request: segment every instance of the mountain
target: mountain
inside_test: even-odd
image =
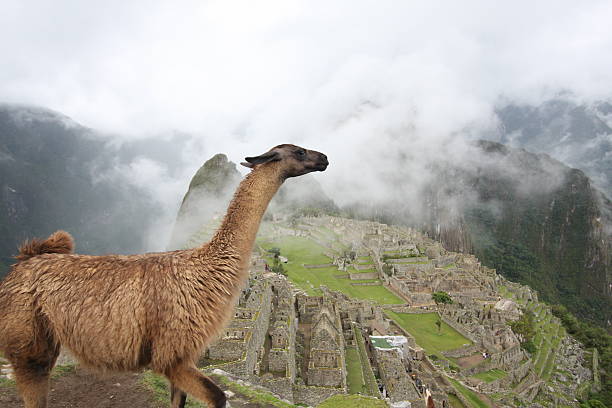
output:
[[[486,265],[493,268],[510,280],[529,285],[540,292],[545,301],[564,304],[577,316],[608,328],[612,326],[612,204],[583,171],[572,168],[546,154],[538,154],[490,141],[479,141],[454,151],[441,150],[437,156],[429,159],[420,173],[425,181],[419,185],[417,179],[409,177],[403,169],[410,169],[414,155],[404,161],[396,160],[397,173],[386,173],[377,177],[387,195],[375,202],[362,201],[343,207],[343,213],[353,218],[365,218],[385,223],[411,226],[425,231],[452,251],[474,253]],[[410,192],[397,195],[402,190]]]
[[[80,125],[63,115],[46,109],[26,106],[0,105],[0,276],[6,271],[19,244],[27,238],[46,236],[57,229],[67,230],[75,236],[77,252],[95,254],[141,252],[145,248],[144,234],[153,218],[160,214],[161,208],[147,193],[127,182],[125,178],[116,175],[121,156],[130,155],[112,144],[110,139]]]
[[[487,141],[481,141],[472,147],[474,161],[460,166],[446,165],[436,167],[437,181],[428,193],[428,229],[432,236],[439,239],[452,249],[473,251],[487,266],[495,268],[508,279],[526,284],[538,290],[546,301],[564,304],[578,316],[609,327],[612,316],[612,265],[612,202],[592,184],[589,178],[580,170],[570,168],[546,155],[536,154]],[[449,208],[445,202],[462,202],[461,208]]]
[[[202,225],[210,221],[215,215],[219,215],[226,207],[241,178],[240,174],[237,169],[235,163],[229,161],[225,154],[216,154],[199,168],[193,177],[189,185],[188,190],[183,198],[177,217],[170,242],[170,248],[178,248],[184,246],[188,238],[192,236]]]
[[[210,224],[215,218],[218,222],[225,212],[230,200],[242,177],[238,171],[235,163],[229,161],[225,154],[219,153],[208,160],[198,169],[191,181],[178,212],[175,225],[170,243],[170,249],[184,247],[189,239],[206,224]],[[306,213],[314,209],[329,212],[337,212],[338,208],[332,199],[328,197],[320,185],[312,175],[307,175],[292,180],[282,185],[270,204],[267,214],[289,214],[299,210]],[[209,233],[195,239],[201,241],[207,239],[211,229],[209,227]]]
[[[574,101],[570,96],[551,99],[536,106],[525,104],[516,104],[512,103],[499,107],[496,112],[500,122],[499,131],[490,139],[515,147],[521,147],[536,153],[546,153],[569,166],[583,170],[598,188],[602,190],[608,197],[612,196],[612,104],[605,101],[587,104]]]

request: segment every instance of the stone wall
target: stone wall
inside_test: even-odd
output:
[[[249,378],[257,371],[259,359],[258,353],[262,348],[268,328],[272,302],[272,292],[270,283],[262,280],[255,280],[255,284],[247,289],[241,296],[240,301],[242,306],[236,308],[235,317],[224,331],[225,335],[209,347],[208,355],[211,359],[232,362],[232,364],[219,365],[220,368],[233,374],[245,378]]]
[[[262,378],[259,382],[262,386],[269,390],[280,397],[294,403],[293,381],[289,378]]]
[[[472,345],[461,347],[457,349],[442,352],[443,356],[454,358],[458,358],[470,356],[475,354],[480,351],[479,345],[473,344]]]
[[[332,387],[342,387],[344,380],[344,371],[339,369],[323,367],[319,368],[315,367],[308,367],[308,385],[312,385],[316,386],[320,385],[324,385]]]
[[[350,284],[353,286],[380,286],[382,285],[378,282],[361,282],[357,281]]]
[[[477,344],[479,343],[478,340],[474,338],[471,334],[466,331],[463,326],[456,322],[450,319],[443,315],[441,317],[443,321],[461,334],[468,339]]]
[[[408,401],[419,399],[419,396],[413,384],[406,371],[401,354],[397,349],[391,349],[383,350],[374,348],[378,365],[380,376],[391,402]]]
[[[378,277],[378,272],[370,272],[366,273],[350,273],[348,277],[352,280],[360,280],[373,279],[377,279]]]
[[[328,263],[324,264],[303,264],[304,268],[310,269],[325,268],[332,267],[336,266],[332,263]]]
[[[303,404],[314,407],[320,404],[331,396],[339,394],[344,394],[346,393],[344,389],[321,387],[299,386],[295,385],[293,389],[294,401],[295,404]]]
[[[237,340],[224,339],[215,343],[209,348],[208,352],[211,359],[216,360],[233,361],[242,359],[247,347],[248,342],[253,334],[248,332],[245,339]]]
[[[420,256],[422,257],[417,257],[395,258],[388,258],[384,261],[391,264],[413,264],[418,263],[427,262],[430,260],[426,257]]]

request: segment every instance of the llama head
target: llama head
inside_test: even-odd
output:
[[[260,166],[273,166],[277,169],[282,178],[286,178],[300,176],[315,171],[324,171],[329,164],[326,155],[313,150],[308,150],[298,146],[290,144],[283,144],[275,147],[260,156],[250,157],[245,158],[246,162],[240,163],[244,166],[254,169]]]

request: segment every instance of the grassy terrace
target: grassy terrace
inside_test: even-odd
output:
[[[371,397],[368,397],[356,395],[343,395],[336,395],[329,398],[319,405],[317,408],[387,408],[387,405],[385,401]]]
[[[373,373],[372,368],[367,353],[365,345],[365,341],[359,328],[358,329],[353,322],[352,327],[353,334],[358,347],[357,350],[360,361],[360,365],[362,370],[362,378],[364,382],[366,393],[372,396],[380,396],[376,379]]]
[[[537,303],[531,302],[519,301],[509,289],[504,286],[500,286],[499,291],[504,297],[513,299],[529,310],[533,312],[536,318],[536,334],[533,341],[537,348],[536,352],[532,357],[534,364],[534,369],[537,375],[544,380],[548,381],[554,369],[554,359],[562,339],[566,336],[566,332],[557,319],[552,316],[549,308],[544,303],[538,302]]]
[[[489,406],[479,398],[477,394],[464,386],[456,380],[452,378],[448,378],[451,383],[456,390],[458,392],[469,401],[473,408],[489,408]]]
[[[466,408],[465,406],[457,396],[453,394],[448,394],[448,399],[451,407],[454,408]]]
[[[352,267],[348,267],[350,268],[347,268],[347,273],[369,273],[376,272],[378,271],[374,268],[362,269],[357,269]]]
[[[505,377],[507,374],[504,370],[493,369],[491,370],[479,373],[473,376],[474,377],[482,380],[488,383]]]
[[[425,349],[428,355],[434,354],[441,359],[448,359],[443,356],[442,352],[454,349],[461,347],[465,344],[473,343],[443,321],[440,332],[438,332],[438,328],[435,323],[438,319],[437,313],[414,314],[398,313],[391,311],[386,311],[387,315],[395,321],[399,325],[413,336],[418,344]]]
[[[260,240],[259,244],[266,249],[276,247],[280,248],[282,256],[286,257],[290,260],[284,267],[290,280],[303,289],[310,295],[320,295],[319,286],[324,285],[333,290],[339,291],[358,299],[373,300],[381,304],[401,304],[405,302],[383,286],[360,286],[350,285],[355,282],[345,278],[339,278],[335,276],[343,273],[335,267],[331,267],[308,269],[303,267],[304,264],[326,264],[333,261],[325,255],[326,249],[306,237],[284,237],[278,241]]]
[[[350,394],[367,394],[367,388],[363,376],[363,372],[359,353],[355,347],[346,347],[346,358],[347,380],[348,390]]]

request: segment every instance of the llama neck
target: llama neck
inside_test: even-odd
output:
[[[276,166],[272,165],[262,165],[251,171],[240,184],[229,206],[221,226],[217,231],[208,245],[208,249],[217,254],[222,253],[238,256],[240,268],[246,267],[251,255],[256,235],[262,218],[271,200],[280,187],[284,180],[278,174]]]

